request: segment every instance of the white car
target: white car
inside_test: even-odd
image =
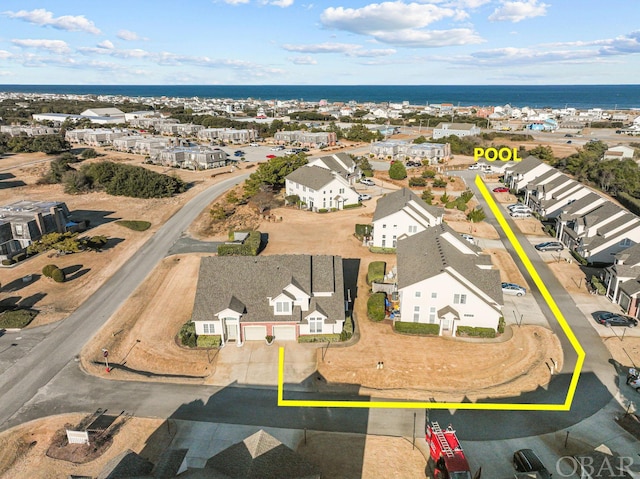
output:
[[[285,149],[284,146],[276,146],[269,149],[272,151],[281,151]]]
[[[360,183],[367,186],[375,186],[375,185],[374,181],[368,178],[362,178],[361,180],[360,178]]]
[[[371,200],[372,198],[372,196],[367,194],[360,194],[359,196],[359,200],[360,202],[363,201]]]
[[[526,289],[516,284],[503,282],[501,286],[503,294],[510,295],[514,295],[519,297],[526,294]]]
[[[250,146],[253,147],[258,147],[261,146],[257,143],[250,143]]]
[[[528,218],[532,216],[531,211],[517,210],[516,211],[512,211],[510,212],[510,216],[514,218]]]
[[[525,205],[516,205],[518,206],[510,207],[508,208],[510,212],[527,212],[531,213],[532,211],[533,210],[529,207]]]
[[[473,164],[468,167],[469,170],[476,170],[480,169],[480,165],[479,165],[476,163]]]
[[[461,237],[466,241],[470,243],[475,245],[475,238],[472,236],[468,234],[460,234]]]

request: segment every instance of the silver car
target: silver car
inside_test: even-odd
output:
[[[526,289],[516,284],[503,282],[501,285],[503,294],[510,295],[514,295],[519,297],[526,295]]]

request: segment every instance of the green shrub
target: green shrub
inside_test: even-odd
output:
[[[301,343],[328,342],[337,342],[341,340],[340,334],[318,334],[316,335],[300,335],[298,338],[298,342]]]
[[[196,339],[196,346],[204,348],[216,348],[220,347],[221,343],[221,335],[198,335]]]
[[[436,174],[436,171],[430,169],[426,169],[422,174],[422,178],[429,179],[435,178]]]
[[[328,213],[328,209],[324,208],[320,208],[322,209],[318,209],[318,213]]]
[[[285,197],[285,200],[287,204],[293,205],[297,205],[300,203],[300,199],[299,195],[294,195],[296,194],[292,195],[289,195]]]
[[[103,235],[95,235],[86,240],[86,246],[91,249],[100,249],[105,246],[108,241],[107,237]]]
[[[37,311],[26,309],[17,309],[15,310],[11,310],[0,313],[0,328],[6,329],[17,328],[22,328],[28,325],[38,313]]]
[[[372,230],[372,225],[370,224],[356,224],[355,227],[355,235],[358,239],[362,240],[365,236],[371,236]]]
[[[26,253],[22,252],[13,256],[12,258],[15,262],[19,262],[27,258]]]
[[[467,218],[470,222],[475,223],[483,221],[486,217],[486,215],[482,207],[477,207],[469,212],[467,215]]]
[[[421,177],[411,177],[408,183],[410,187],[422,187],[426,186],[427,183],[425,179]]]
[[[596,290],[596,292],[600,295],[605,295],[606,293],[606,288],[605,286],[596,275],[592,275],[590,282]]]
[[[500,317],[499,320],[498,328],[498,332],[499,334],[503,334],[505,329],[505,323],[506,325],[505,319],[504,317]]]
[[[459,336],[467,336],[489,338],[495,338],[496,334],[495,330],[491,328],[480,327],[460,326],[456,329],[456,334]]]
[[[384,278],[386,267],[386,262],[382,261],[374,261],[369,264],[368,268],[367,279],[367,284],[371,284],[374,282],[380,282],[384,280]]]
[[[342,341],[346,341],[350,339],[353,335],[354,329],[354,322],[352,317],[348,315],[345,319],[344,326],[343,324],[343,329],[340,335],[340,340]]]
[[[443,188],[447,186],[447,182],[443,179],[441,178],[437,178],[433,180],[432,186],[435,188]]]
[[[385,300],[386,296],[385,293],[379,292],[380,293],[375,293],[370,296],[367,302],[367,313],[370,320],[377,321],[382,321],[385,317]]]
[[[57,265],[52,264],[48,264],[43,267],[42,272],[43,276],[50,278],[51,278],[53,270],[59,269]]]
[[[192,347],[196,347],[197,343],[197,338],[195,332],[195,324],[191,321],[186,322],[181,328],[179,332],[179,338],[182,345],[192,348]]]
[[[423,192],[421,197],[424,202],[430,205],[431,205],[434,197],[432,192],[430,188],[426,188]]]
[[[440,324],[431,324],[408,322],[398,321],[394,321],[394,328],[396,332],[408,334],[429,335],[439,335],[440,329]]]
[[[337,208],[333,207],[329,210],[332,212],[336,212],[337,210]]]
[[[250,231],[248,236],[245,240],[243,244],[223,244],[218,246],[217,250],[218,256],[236,255],[239,256],[255,256],[261,251],[261,235],[260,231]]]
[[[2,265],[5,266],[9,266],[15,264],[15,261],[13,259],[7,258],[2,260]]]
[[[395,254],[396,252],[396,248],[386,247],[382,247],[370,246],[369,251],[373,253],[388,254]]]
[[[407,174],[405,166],[401,162],[397,161],[392,163],[389,169],[389,178],[396,180],[401,180],[406,178]]]
[[[51,279],[52,279],[56,282],[61,283],[65,282],[66,278],[64,271],[58,268],[57,268],[51,271]]]
[[[474,196],[473,192],[468,189],[467,188],[459,197],[460,201],[464,202],[466,204]]]
[[[555,238],[556,236],[556,231],[552,224],[545,224],[542,230],[550,236]]]
[[[621,204],[627,208],[633,213],[640,216],[640,199],[636,198],[625,192],[621,192],[616,193],[616,198]]]
[[[574,250],[570,249],[569,251],[572,256],[582,265],[587,265],[588,263],[588,261],[586,259],[576,252]]]
[[[365,177],[373,177],[374,175],[374,174],[373,170],[366,169],[368,170],[362,170],[362,175]]]
[[[360,203],[356,203],[352,204],[347,204],[343,205],[343,209],[349,209],[361,207],[363,205]]]
[[[144,231],[148,229],[151,225],[151,223],[146,221],[132,220],[119,220],[114,222],[119,225],[120,225],[135,231]]]

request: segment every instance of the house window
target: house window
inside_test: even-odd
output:
[[[282,302],[278,301],[280,302],[276,302],[276,313],[289,313],[290,311],[290,302],[284,301]]]
[[[215,324],[213,323],[203,323],[203,333],[206,334],[215,334]]]
[[[383,224],[382,227],[384,229],[386,229],[386,224]]]
[[[303,188],[303,192],[306,192],[306,186],[303,186],[302,190]]]
[[[629,238],[625,238],[618,244],[621,246],[631,246],[631,240]]]
[[[466,304],[466,294],[454,294],[454,304]]]
[[[339,191],[340,194],[344,194],[345,190],[344,188],[340,188]]]
[[[431,294],[431,298],[434,299],[438,298],[437,297],[437,292],[432,292]]]
[[[396,236],[395,234],[392,239],[392,247],[394,247],[394,249],[397,245]]]
[[[417,231],[417,226],[415,225],[410,225],[408,231],[410,233],[416,233]]]
[[[422,297],[421,296],[421,292],[420,291],[416,291],[415,293],[415,297],[418,298]]]
[[[23,235],[23,225],[19,224],[16,224],[15,227],[16,235],[21,236]]]
[[[309,325],[310,333],[314,334],[315,333],[322,333],[322,330],[323,322],[322,318],[316,317],[311,317],[307,320],[309,321]]]
[[[397,225],[393,225],[394,230],[396,227],[397,229]]]
[[[414,306],[414,310],[413,319],[414,322],[419,322],[420,312],[420,306]]]
[[[434,322],[435,324],[436,316],[436,308],[434,307],[430,307],[429,316],[429,323],[433,324]]]
[[[465,314],[462,316],[466,317],[469,317],[470,318],[474,317],[474,314]]]

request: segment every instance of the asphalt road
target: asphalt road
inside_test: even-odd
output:
[[[31,398],[42,388],[46,388],[49,383],[63,368],[79,354],[83,346],[99,329],[148,275],[184,231],[210,202],[232,186],[244,180],[249,175],[242,175],[222,182],[209,188],[195,197],[165,223],[116,273],[70,316],[57,324],[37,346],[30,349],[29,353],[12,363],[0,377],[0,428],[4,428],[7,421]],[[0,351],[11,347],[9,341],[18,342],[13,338],[0,338]]]
[[[112,411],[124,410],[140,416],[165,417],[237,424],[250,424],[293,428],[411,436],[416,412],[418,435],[423,425],[423,411],[400,409],[387,410],[308,408],[276,408],[276,392],[272,389],[251,389],[232,384],[224,388],[157,383],[107,381],[83,374],[74,359],[86,341],[96,332],[163,257],[197,215],[212,199],[241,178],[228,180],[202,193],[171,218],[141,249],[132,259],[71,316],[58,324],[28,355],[10,364],[0,378],[0,429],[52,414],[106,408]],[[617,373],[608,362],[608,352],[575,304],[524,237],[518,235],[525,250],[588,354],[572,410],[560,413],[528,412],[456,411],[453,418],[447,411],[434,411],[431,418],[454,423],[464,440],[480,440],[529,436],[559,430],[590,416],[611,400],[616,390]],[[537,403],[563,403],[570,377],[567,373],[557,376],[548,387],[514,398],[505,398],[502,402]],[[299,392],[286,392],[286,398],[321,398],[342,399],[347,397]],[[551,315],[535,286],[532,292],[544,312]],[[7,347],[11,350],[10,341],[16,342],[15,338],[0,338],[0,354]],[[574,357],[567,353],[564,371],[570,371]],[[473,172],[462,172],[473,189]]]

